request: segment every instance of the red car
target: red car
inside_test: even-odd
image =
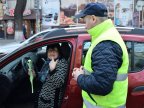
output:
[[[69,64],[69,68],[68,73],[67,80],[65,80],[65,89],[63,92],[64,98],[63,96],[62,104],[61,108],[82,108],[82,103],[81,90],[73,79],[72,75],[72,71],[74,67],[80,67],[83,63],[83,59],[85,56],[87,51],[90,46],[90,37],[84,29],[74,28],[67,29],[59,29],[52,31],[45,35],[37,38],[35,37],[34,41],[28,43],[23,47],[21,47],[9,54],[5,56],[0,59],[0,104],[2,107],[13,108],[32,108],[33,106],[34,94],[31,93],[31,88],[29,80],[27,74],[27,67],[26,63],[28,57],[32,60],[35,65],[34,66],[39,71],[43,63],[43,61],[46,57],[46,49],[47,45],[54,43],[59,43],[64,56],[67,60]],[[126,29],[121,28],[117,30],[119,30],[126,45],[128,50],[130,63],[129,68],[129,73],[128,78],[129,82],[128,91],[127,104],[127,108],[144,108],[144,52],[144,31],[140,29]],[[34,82],[34,92],[39,85]]]

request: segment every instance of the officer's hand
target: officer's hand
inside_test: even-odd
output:
[[[81,68],[74,68],[73,71],[72,75],[74,80],[77,81],[78,76],[82,74],[84,74],[83,67],[79,67]]]

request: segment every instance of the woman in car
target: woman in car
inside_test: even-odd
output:
[[[58,44],[53,44],[48,46],[47,47],[47,59],[42,67],[41,71],[38,74],[38,78],[43,84],[39,94],[38,99],[37,107],[40,108],[60,108],[61,103],[62,99],[63,93],[62,94],[64,84],[67,74],[68,63],[67,62],[62,56],[60,50],[60,45]]]

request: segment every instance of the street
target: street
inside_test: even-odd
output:
[[[18,43],[13,39],[0,39],[0,47],[5,45],[13,43],[11,44],[16,43]]]

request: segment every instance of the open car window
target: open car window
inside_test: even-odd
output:
[[[1,72],[8,73],[12,70],[14,70],[12,69],[18,65],[18,64],[22,64],[21,65],[22,67],[20,68],[24,67],[22,66],[23,64],[22,63],[24,59],[25,58],[29,58],[36,64],[40,58],[42,59],[46,59],[46,55],[47,45],[34,49],[32,49],[32,50],[28,52],[23,55],[22,55],[13,61],[11,62],[3,68],[0,70]],[[64,55],[65,59],[68,59],[66,60],[70,59],[70,55],[71,51],[70,53],[72,47],[71,46],[69,43],[65,42],[61,43],[59,43],[61,47],[62,52],[61,50],[63,57]],[[42,65],[40,62],[39,65]]]
[[[9,102],[12,103],[17,106],[19,101],[24,104],[21,105],[24,106],[26,101],[26,103],[34,103],[32,102],[31,102],[34,97],[31,91],[31,87],[28,74],[28,67],[27,62],[30,58],[32,60],[33,66],[36,73],[40,72],[41,69],[43,65],[47,58],[47,53],[46,55],[47,49],[47,45],[49,45],[50,44],[46,44],[42,46],[37,47],[39,48],[32,47],[35,48],[28,51],[23,54],[22,54],[14,60],[13,61],[9,63],[1,69],[0,68],[0,73],[5,75],[13,82],[12,89],[13,89],[10,95],[8,96],[7,101],[6,103],[9,104]],[[59,42],[60,48],[61,51],[64,58],[69,62],[70,60],[72,48],[72,45],[70,43],[66,42]],[[39,89],[39,83],[37,83],[37,80],[34,80],[34,87],[35,85],[34,91],[37,90],[37,86]],[[64,90],[63,88],[63,92],[64,94]],[[30,49],[30,46],[29,47]]]

